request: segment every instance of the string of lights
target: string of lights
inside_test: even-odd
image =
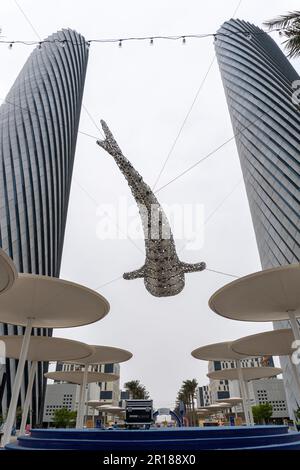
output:
[[[243,31],[235,31],[230,33],[219,32],[202,34],[191,34],[169,35],[145,36],[138,36],[115,38],[106,38],[90,39],[83,41],[74,42],[68,39],[56,39],[34,40],[14,40],[0,39],[0,44],[8,45],[9,49],[12,49],[14,45],[35,46],[41,48],[43,44],[60,44],[62,47],[69,43],[75,46],[81,46],[85,44],[89,47],[92,43],[99,44],[104,44],[117,43],[120,48],[124,42],[141,41],[146,41],[153,46],[155,41],[163,40],[174,41],[180,41],[184,44],[186,44],[188,40],[195,39],[214,38],[215,40],[219,37],[238,35],[244,36],[250,39],[258,35],[266,34],[266,31],[247,32]],[[274,32],[279,32],[284,30],[284,28],[276,28],[271,31]]]

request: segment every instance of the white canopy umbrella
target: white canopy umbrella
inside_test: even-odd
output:
[[[214,293],[209,301],[209,305],[212,310],[218,314],[227,318],[244,321],[270,321],[289,320],[292,328],[295,340],[300,340],[300,333],[298,324],[296,319],[300,316],[300,264],[292,264],[265,270],[242,277],[226,285]]]
[[[282,369],[273,367],[251,367],[249,368],[242,368],[238,369],[236,368],[219,370],[208,373],[207,375],[210,379],[219,380],[242,380],[244,383],[252,380],[264,378],[270,378],[282,373]],[[251,424],[255,424],[254,423],[251,406],[248,408],[251,421]]]
[[[108,412],[117,413],[117,412],[121,413],[125,411],[124,407],[123,409],[122,407],[105,404],[106,405],[102,405],[98,406],[98,410],[102,412]]]
[[[200,407],[195,410],[198,414],[205,414],[209,415],[213,413],[215,410],[219,410],[223,408],[217,407],[216,407],[212,405],[208,405],[206,406]]]
[[[275,367],[248,367],[246,368],[241,368],[243,378],[245,381],[249,381],[264,378],[268,378],[273,377],[282,373],[282,369]],[[239,376],[238,370],[235,368],[230,369],[225,369],[211,372],[207,374],[207,378],[208,377],[215,380],[238,380]]]
[[[106,415],[119,416],[123,415],[125,413],[125,409],[118,406],[106,405],[102,405],[98,407],[98,411]]]
[[[84,409],[85,398],[84,394],[85,394],[86,385],[89,383],[102,382],[110,382],[115,381],[119,379],[119,375],[110,373],[92,372],[85,370],[73,371],[64,371],[50,372],[45,374],[46,378],[61,381],[65,381],[70,383],[74,383],[80,385],[80,392],[77,415],[76,424],[76,428],[82,428],[84,423],[84,411],[85,410],[81,411],[82,406]],[[78,420],[78,415],[80,417]]]
[[[240,397],[231,397],[226,399],[225,400],[225,401],[228,405],[233,406],[237,405],[242,403],[243,399]],[[217,402],[224,402],[224,400],[219,400],[221,399],[217,400]]]
[[[15,417],[17,402],[22,381],[25,363],[27,356],[33,327],[44,328],[62,328],[79,326],[95,322],[103,318],[109,312],[109,304],[106,299],[96,292],[77,284],[56,278],[38,275],[26,274],[19,274],[12,287],[0,296],[0,322],[23,326],[25,330],[9,408],[2,438],[1,445],[5,446],[9,441]]]
[[[112,401],[96,400],[89,400],[87,403],[87,404],[89,407],[93,407],[97,408],[102,405],[111,404],[112,404]]]
[[[232,343],[232,349],[240,353],[253,355],[254,351],[256,356],[288,356],[292,371],[298,391],[299,401],[300,399],[300,380],[297,368],[292,358],[293,354],[298,354],[293,347],[294,341],[294,336],[291,328],[285,329],[278,329],[265,332],[244,337],[237,340]]]
[[[222,411],[227,408],[230,408],[230,405],[226,403],[218,403],[220,404],[215,403],[213,404],[211,404],[204,407],[200,407],[196,409],[197,414],[200,416],[206,417],[209,416],[217,414],[217,413]]]
[[[93,349],[87,344],[74,340],[56,337],[40,336],[32,336],[30,342],[27,355],[27,360],[38,362],[69,361],[71,358],[80,360],[92,355]],[[6,356],[9,358],[19,359],[23,340],[23,335],[4,335],[0,337],[0,341],[5,342]]]
[[[84,375],[84,371],[58,371],[54,372],[50,372],[43,374],[46,378],[58,381],[62,381],[79,385],[83,385]],[[87,374],[86,383],[105,382],[110,382],[115,381],[119,379],[119,375],[110,373],[94,372],[88,372]]]
[[[203,406],[205,407],[200,407],[195,410],[196,412],[197,413],[201,413],[199,414],[203,413],[203,414],[207,412],[207,410],[208,412],[207,407]]]
[[[104,400],[90,400],[87,402],[87,406],[92,408],[93,410],[93,419],[94,421],[95,411],[95,410],[102,406],[112,406],[112,401],[105,401],[104,403]]]
[[[216,343],[203,346],[196,349],[191,353],[193,357],[200,360],[213,361],[218,361],[227,360],[232,361],[236,364],[236,369],[238,372],[238,376],[240,391],[243,401],[243,407],[246,423],[248,425],[254,422],[253,421],[251,410],[248,406],[247,400],[248,396],[247,389],[241,371],[241,360],[245,359],[245,355],[235,352],[232,348],[232,341],[228,341],[224,342]]]
[[[210,412],[207,410],[200,410],[196,409],[195,411],[197,415],[201,418],[206,418],[204,417],[210,416],[211,412]]]
[[[206,408],[206,409],[210,411],[211,410],[215,410],[217,411],[225,409],[230,407],[230,405],[226,402],[219,402],[221,403],[216,403],[208,405]]]
[[[242,397],[229,397],[231,398],[227,398],[226,401],[230,407],[231,408],[235,407],[235,416],[237,419],[238,414],[237,413],[236,406],[242,403],[243,401]],[[223,401],[221,400],[217,400],[217,402],[219,401]]]
[[[25,399],[22,412],[22,420],[20,430],[20,434],[24,434],[28,413],[33,385],[37,367],[37,362],[46,362],[62,360],[63,361],[77,358],[79,360],[92,354],[93,352],[92,348],[85,344],[74,340],[53,337],[37,336],[32,336],[30,342],[27,355],[27,360],[31,361],[31,365]],[[23,341],[23,336],[8,335],[10,336],[0,336],[0,341],[4,342],[5,346],[5,354],[7,358],[19,359]]]
[[[84,395],[86,387],[86,383],[85,379],[87,376],[89,366],[94,365],[100,364],[119,363],[127,361],[132,358],[132,353],[126,350],[114,347],[109,346],[93,345],[94,354],[85,360],[77,361],[69,361],[71,362],[83,365],[84,367],[84,375],[83,382],[80,387],[80,392],[78,410],[76,422],[76,428],[80,428],[83,427],[84,421]]]
[[[93,348],[93,354],[87,358],[80,361],[73,360],[68,362],[84,365],[92,365],[103,364],[120,363],[125,362],[132,358],[133,355],[130,351],[120,348],[103,345],[91,345]]]
[[[232,341],[225,341],[227,342],[222,342],[205,345],[198,348],[192,351],[191,354],[194,358],[201,360],[212,361],[221,360],[235,361],[245,359],[245,355],[236,352],[232,349],[231,344],[232,346]]]
[[[0,248],[0,294],[1,294],[5,292],[11,288],[16,279],[18,275],[14,264],[10,257],[5,253],[3,249]]]

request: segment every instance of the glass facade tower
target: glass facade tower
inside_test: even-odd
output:
[[[222,25],[215,38],[215,48],[226,97],[247,192],[262,267],[267,268],[299,262],[300,258],[300,113],[298,106],[292,102],[293,82],[300,79],[297,73],[273,39],[261,29],[247,22],[233,19]],[[293,376],[287,359],[282,358],[281,362],[284,372],[284,378],[290,415],[300,404],[300,398],[296,393],[297,388],[293,382]],[[289,326],[288,322],[276,322],[275,328]]]
[[[88,56],[88,46],[83,36],[71,30],[62,30],[50,36],[32,52],[0,108],[0,245],[14,261],[19,272],[59,276],[72,172]],[[0,395],[1,413],[5,414],[10,398],[16,365],[15,360],[6,360],[6,365],[1,367],[0,380]],[[47,364],[39,363],[34,389],[32,408],[34,423],[41,419],[45,383],[43,375],[47,368]],[[0,335],[22,334],[22,328],[0,323]],[[19,405],[23,401],[28,378],[28,367],[26,367]],[[51,335],[51,331],[34,328],[34,335]]]

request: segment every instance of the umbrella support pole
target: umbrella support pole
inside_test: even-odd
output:
[[[28,414],[31,398],[33,385],[37,368],[37,362],[33,361],[31,365],[30,371],[29,380],[26,393],[26,396],[23,408],[22,419],[20,429],[20,435],[24,435],[27,421]]]
[[[80,394],[79,399],[77,416],[76,423],[76,428],[83,428],[84,416],[84,409],[85,395],[87,382],[88,370],[88,364],[85,364],[84,369],[83,377],[83,381],[80,387]]]
[[[288,312],[290,324],[293,332],[294,338],[296,340],[300,341],[300,333],[299,326],[296,315],[298,313],[294,311],[290,311]]]
[[[250,421],[249,416],[247,401],[246,390],[245,383],[243,377],[241,366],[241,364],[239,360],[237,360],[236,363],[237,368],[238,372],[240,389],[243,405],[244,413],[247,426],[248,425],[250,425]]]
[[[80,421],[80,405],[83,388],[83,386],[81,383],[79,386],[79,395],[77,411],[76,420],[76,426],[75,424],[76,429],[79,429],[80,427],[79,423]]]
[[[95,407],[93,407],[93,416],[92,414],[93,420],[93,428],[95,428]]]
[[[252,407],[250,401],[250,393],[249,382],[245,384],[247,399],[247,405],[249,416],[250,421],[250,425],[255,425],[253,416]]]
[[[11,399],[7,416],[4,426],[4,430],[1,442],[1,447],[3,447],[10,442],[11,434],[13,427],[15,419],[17,404],[22,382],[23,378],[24,371],[26,359],[28,354],[29,347],[31,334],[32,330],[33,318],[28,318],[22,343],[18,365],[17,371],[15,377],[12,393]]]
[[[294,379],[297,386],[298,398],[300,401],[300,379],[299,372],[296,366],[293,361],[291,356],[289,356],[289,360],[291,367]]]

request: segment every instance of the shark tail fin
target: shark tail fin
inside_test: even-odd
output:
[[[96,143],[110,154],[110,155],[115,156],[115,154],[122,153],[120,148],[117,143],[113,135],[108,126],[104,120],[100,121],[104,133],[105,139],[103,140],[97,140]]]

